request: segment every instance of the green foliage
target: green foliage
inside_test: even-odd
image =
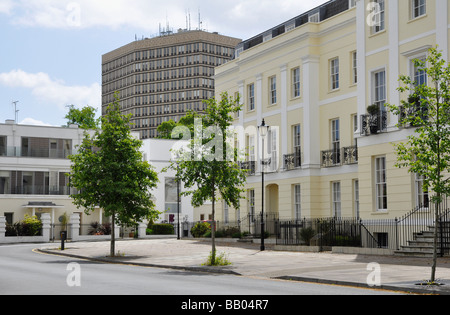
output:
[[[178,125],[171,119],[172,120],[162,122],[157,128],[158,134],[158,138],[161,139],[172,139],[171,134],[172,134],[172,130]]]
[[[68,114],[64,117],[68,120],[67,124],[68,126],[72,124],[78,125],[81,129],[98,129],[100,125],[100,118],[96,119],[95,116],[97,110],[91,106],[87,106],[81,109],[77,109],[74,105],[70,105]]]
[[[407,167],[409,172],[417,174],[424,178],[423,182],[425,191],[431,190],[435,193],[432,197],[433,202],[441,203],[443,195],[450,195],[450,179],[444,174],[450,171],[450,66],[442,59],[442,55],[435,48],[431,48],[426,62],[415,60],[416,67],[425,72],[429,80],[428,84],[417,85],[409,76],[401,76],[400,80],[404,85],[397,90],[403,93],[410,93],[406,100],[401,101],[402,108],[392,105],[388,105],[393,112],[401,117],[399,127],[406,125],[415,126],[414,134],[408,137],[408,142],[395,145],[397,160],[396,166],[400,168]]]
[[[182,195],[191,195],[192,206],[197,207],[202,205],[207,201],[212,201],[212,220],[214,225],[215,215],[215,201],[219,197],[235,209],[240,209],[240,200],[244,191],[243,186],[246,180],[246,172],[242,170],[237,162],[237,149],[230,146],[230,140],[234,140],[229,130],[234,120],[234,113],[238,112],[242,107],[239,103],[239,99],[232,99],[225,92],[219,101],[212,99],[205,101],[207,107],[204,115],[194,118],[194,138],[190,143],[188,150],[181,150],[176,153],[180,158],[170,166],[177,172],[177,178],[184,183],[185,190]],[[212,228],[212,253],[214,262],[215,248],[215,229]]]
[[[42,228],[42,222],[35,216],[30,216],[26,214],[23,220],[11,225],[7,223],[5,236],[39,236]]]
[[[394,105],[388,105],[391,111],[399,116],[399,128],[408,125],[415,128],[414,134],[408,137],[407,142],[395,145],[397,156],[396,168],[408,168],[409,172],[419,175],[423,180],[423,190],[431,193],[431,201],[436,204],[435,216],[437,219],[444,196],[450,195],[450,179],[448,175],[450,169],[450,64],[443,59],[441,53],[435,48],[431,48],[425,62],[418,60],[414,61],[416,67],[425,73],[429,82],[419,85],[408,76],[401,75],[400,80],[403,84],[398,90],[403,93],[409,94],[407,101],[401,100],[402,108]],[[437,258],[437,229],[434,230],[434,246],[431,281],[435,281],[435,274]]]
[[[151,231],[152,232],[147,234],[160,235],[173,235],[174,233],[174,228],[172,224],[149,224],[148,227]]]
[[[111,255],[114,256],[114,227],[116,220],[123,225],[134,225],[144,219],[150,219],[156,217],[160,214],[155,208],[150,191],[157,186],[158,176],[151,165],[144,159],[141,151],[142,141],[132,136],[130,129],[130,115],[125,116],[120,113],[119,100],[116,92],[114,102],[108,106],[106,113],[102,118],[101,129],[97,130],[91,135],[86,130],[82,144],[78,148],[78,154],[70,156],[71,161],[70,186],[77,189],[78,193],[71,195],[74,204],[79,208],[83,208],[88,215],[98,207],[104,209],[105,215],[112,217]]]
[[[228,258],[225,252],[218,254],[220,255],[215,255],[215,253],[211,252],[210,253],[207,259],[207,261],[203,264],[201,265],[210,266],[222,266],[231,265],[231,263],[228,259]]]
[[[158,133],[158,138],[163,139],[175,139],[179,140],[181,139],[188,140],[194,138],[194,125],[195,119],[200,117],[200,114],[194,111],[188,111],[185,116],[180,119],[178,123],[176,123],[172,120],[167,121],[160,124],[157,129]]]
[[[308,247],[310,244],[311,239],[315,236],[315,232],[313,228],[311,227],[304,227],[306,228],[302,228],[299,233],[300,233],[300,235],[301,239],[305,242]]]
[[[191,233],[194,238],[198,238],[204,236],[207,232],[211,230],[211,227],[209,223],[205,222],[197,222],[191,229]]]

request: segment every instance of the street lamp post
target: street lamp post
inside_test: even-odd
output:
[[[177,184],[177,238],[179,241],[181,237],[180,234],[180,182],[178,176],[176,180]]]
[[[262,200],[261,221],[261,243],[260,250],[263,251],[265,250],[264,241],[265,224],[264,221],[264,189],[265,191],[264,182],[264,168],[265,164],[264,157],[264,143],[265,137],[266,137],[270,127],[265,125],[265,121],[263,118],[262,124],[258,127],[259,133],[261,137],[262,143],[261,164],[262,186]]]

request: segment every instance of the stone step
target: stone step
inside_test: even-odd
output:
[[[394,255],[398,256],[409,257],[416,257],[431,258],[433,257],[433,253],[423,252],[409,251],[405,251],[399,250],[401,251],[394,251]]]

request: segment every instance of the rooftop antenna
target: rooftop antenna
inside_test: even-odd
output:
[[[14,105],[15,111],[15,121],[17,125],[18,122],[18,114],[19,110],[17,110],[17,103],[20,101],[13,101],[12,104]]]

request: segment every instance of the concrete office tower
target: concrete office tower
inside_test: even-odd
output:
[[[157,137],[157,127],[163,122],[171,119],[177,122],[182,117],[190,110],[203,111],[204,106],[202,101],[214,97],[214,68],[227,62],[234,57],[234,49],[242,40],[204,31],[192,31],[180,30],[176,33],[166,32],[160,36],[148,39],[137,40],[102,56],[102,112],[104,113],[108,104],[114,101],[114,95],[116,91],[120,92],[120,105],[124,114],[133,114],[133,131],[139,131],[141,139]]]

